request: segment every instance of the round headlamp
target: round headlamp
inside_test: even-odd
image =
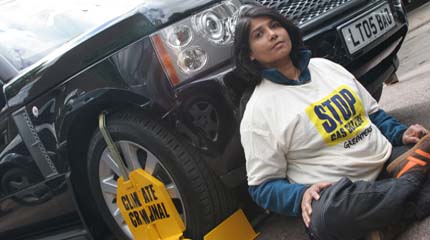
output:
[[[192,18],[192,22],[194,29],[209,40],[209,41],[218,45],[222,45],[231,44],[233,41],[233,34],[231,30],[230,23],[232,17],[237,10],[237,8],[234,4],[227,2],[224,4],[219,6],[211,9],[200,14],[196,15]]]
[[[184,25],[178,25],[180,26],[175,26],[168,30],[166,38],[167,38],[167,43],[172,47],[178,48],[183,47],[190,43],[192,39],[193,36],[192,31],[188,26]]]
[[[201,48],[198,46],[192,46],[186,49],[185,49],[178,54],[177,63],[177,64],[183,72],[188,73],[197,71],[201,69],[205,66],[208,57],[206,52]]]

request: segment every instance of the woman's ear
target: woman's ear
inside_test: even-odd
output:
[[[249,56],[250,60],[253,61],[255,60],[255,58],[252,53],[252,51]]]

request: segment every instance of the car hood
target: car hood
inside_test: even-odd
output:
[[[82,34],[55,50],[45,57],[31,66],[22,71],[4,86],[5,95],[8,100],[8,105],[11,107],[30,101],[52,87],[73,76],[101,60],[111,55],[126,46],[172,23],[184,18],[217,1],[211,0],[150,0],[139,3],[129,11],[118,16]]]

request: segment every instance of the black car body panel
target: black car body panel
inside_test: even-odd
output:
[[[97,117],[103,111],[112,112],[128,110],[140,112],[156,120],[189,143],[193,148],[202,153],[202,158],[227,186],[234,187],[244,182],[246,178],[243,153],[240,145],[239,128],[240,119],[238,106],[243,88],[230,60],[220,63],[216,68],[202,73],[192,80],[173,87],[161,64],[150,38],[151,34],[212,5],[217,1],[171,0],[165,1],[151,0],[142,4],[64,45],[17,75],[3,86],[2,98],[5,102],[0,108],[0,172],[2,188],[0,195],[0,239],[92,239],[91,235],[97,239],[97,234],[86,225],[85,206],[76,195],[80,187],[73,183],[74,172],[86,157],[90,138],[97,127]],[[346,66],[372,92],[376,91],[383,81],[394,73],[398,65],[396,55],[407,31],[407,23],[402,8],[389,1],[365,1],[357,0],[334,11],[324,14],[313,20],[302,23],[306,43],[312,50],[315,56],[327,57]],[[339,27],[384,2],[389,2],[396,24],[394,28],[352,55],[348,53],[339,31]]]
[[[170,0],[161,2],[155,1],[148,1],[127,13],[100,26],[88,33],[84,34],[65,45],[37,63],[24,73],[10,82],[5,88],[5,93],[11,107],[28,101],[44,92],[48,89],[72,77],[82,71],[94,65],[132,43],[148,35],[172,22],[177,21],[210,3],[212,1],[194,1],[190,0],[184,1]]]

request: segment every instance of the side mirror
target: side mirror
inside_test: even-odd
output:
[[[6,103],[6,98],[5,96],[3,87],[5,83],[14,77],[18,74],[18,71],[4,56],[0,55],[0,111],[5,107]]]
[[[18,71],[6,58],[1,55],[0,56],[0,82],[4,83],[6,82],[18,74]]]

